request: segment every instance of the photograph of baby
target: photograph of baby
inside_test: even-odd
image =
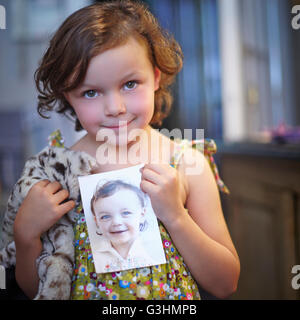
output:
[[[139,165],[134,167],[82,177],[79,177],[79,182],[83,205],[96,272],[101,273],[112,272],[155,265],[166,263],[164,252],[158,226],[157,219],[153,211],[149,197],[139,188],[141,176],[139,169],[143,166]]]

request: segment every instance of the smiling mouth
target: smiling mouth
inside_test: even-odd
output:
[[[109,232],[112,234],[121,234],[128,231],[129,230],[121,230],[117,231]]]
[[[118,129],[127,127],[134,119],[133,119],[129,121],[119,121],[119,124],[109,126],[105,125],[103,127],[110,129]]]

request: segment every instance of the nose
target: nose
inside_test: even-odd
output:
[[[105,112],[106,116],[113,116],[115,117],[126,112],[126,109],[125,104],[123,99],[119,93],[112,93],[108,95],[107,95],[105,103]]]
[[[113,226],[118,226],[122,224],[122,219],[120,215],[118,214],[117,214],[113,216],[112,223]]]

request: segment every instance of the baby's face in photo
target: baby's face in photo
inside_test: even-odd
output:
[[[142,223],[144,219],[144,209],[141,204],[140,200],[134,191],[126,189],[122,189],[107,197],[98,199],[94,204],[94,209],[97,225],[101,233],[114,244],[120,244],[131,243],[139,236],[140,228],[140,223]]]

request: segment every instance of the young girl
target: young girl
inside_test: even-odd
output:
[[[91,5],[72,14],[55,33],[35,75],[37,87],[40,92],[38,110],[40,114],[53,110],[75,118],[76,130],[85,129],[87,134],[69,149],[64,148],[65,165],[55,164],[55,168],[67,179],[67,172],[78,169],[83,163],[74,161],[74,151],[82,157],[97,159],[98,163],[89,173],[103,172],[130,166],[137,163],[110,160],[103,164],[99,149],[105,143],[108,155],[112,149],[119,159],[125,159],[131,149],[137,146],[136,155],[147,149],[146,163],[142,171],[141,189],[148,194],[158,219],[167,262],[167,264],[115,273],[95,274],[86,225],[80,205],[68,197],[73,189],[62,188],[53,175],[53,181],[41,180],[32,187],[18,210],[14,224],[14,238],[16,246],[16,278],[19,285],[30,298],[35,297],[40,282],[36,261],[42,252],[41,236],[75,207],[79,217],[74,224],[75,242],[75,264],[70,295],[70,299],[200,299],[197,284],[218,298],[225,298],[236,290],[240,270],[239,259],[231,239],[223,216],[216,182],[210,167],[203,154],[188,147],[185,153],[180,149],[188,144],[179,144],[162,135],[151,127],[160,124],[170,111],[171,97],[168,89],[182,65],[182,52],[176,41],[160,28],[156,20],[143,4],[135,1],[112,1]],[[109,129],[118,139],[106,141],[100,133]],[[188,168],[195,163],[202,169],[191,175],[186,174]],[[50,166],[41,154],[37,156],[39,166]],[[59,153],[59,148],[52,147],[49,161]],[[51,287],[59,286],[59,282],[52,282]],[[169,147],[172,157],[166,151]]]
[[[140,189],[135,186],[120,180],[112,180],[97,188],[91,200],[91,210],[94,216],[95,222],[98,230],[97,233],[102,236],[99,240],[97,248],[93,253],[93,259],[97,270],[96,262],[98,264],[99,270],[103,270],[107,272],[118,271],[141,266],[147,266],[157,264],[145,250],[140,238],[140,232],[144,230],[147,224],[145,215],[146,211],[144,195]]]

